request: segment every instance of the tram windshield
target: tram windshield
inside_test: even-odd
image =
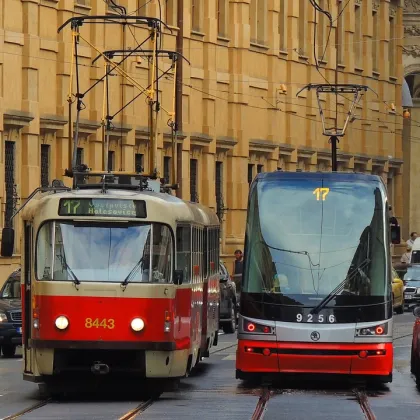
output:
[[[328,180],[302,179],[284,180],[264,180],[255,184],[251,193],[248,215],[244,281],[243,291],[250,293],[269,293],[278,303],[316,305],[328,295],[355,296],[360,298],[345,299],[346,303],[359,304],[370,301],[364,297],[384,297],[389,293],[387,262],[387,233],[385,219],[385,202],[378,184]],[[338,304],[339,296],[328,305]]]
[[[170,229],[166,226],[161,224],[82,223],[74,222],[60,222],[53,221],[43,224],[39,231],[37,241],[36,273],[39,280],[94,282],[121,282],[125,280],[131,283],[167,283],[171,281],[173,247]]]

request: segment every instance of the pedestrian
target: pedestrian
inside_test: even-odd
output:
[[[406,264],[410,264],[411,262],[411,253],[412,249],[411,246],[407,245],[406,252],[402,255],[401,260],[400,258],[401,263]]]
[[[237,249],[234,254],[235,255],[235,259],[233,271],[233,276],[238,275],[242,275],[243,269],[243,255],[241,250]]]
[[[390,215],[389,219],[391,227],[392,226],[399,226],[398,219],[394,216]],[[392,208],[393,207],[389,206],[389,212],[392,213]]]
[[[412,248],[415,240],[417,237],[417,232],[412,232],[410,235],[410,239],[406,241],[408,247],[409,245],[411,249]]]

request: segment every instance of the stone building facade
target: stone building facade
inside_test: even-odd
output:
[[[192,65],[183,64],[182,103],[182,198],[197,200],[218,210],[222,217],[222,254],[228,261],[235,249],[243,247],[247,200],[249,184],[258,172],[278,170],[330,170],[329,138],[323,136],[316,98],[313,92],[304,91],[297,97],[296,92],[308,83],[333,82],[337,63],[339,83],[366,84],[378,94],[367,92],[357,107],[346,134],[339,144],[339,170],[380,174],[387,184],[395,215],[403,220],[402,179],[402,110],[401,103],[403,16],[402,2],[393,0],[318,1],[325,10],[331,4],[333,20],[331,31],[326,16],[316,14],[307,0],[182,0],[182,17],[178,16],[178,0],[160,1],[162,17],[169,26],[163,37],[163,48],[175,49],[179,21],[183,24],[183,52]],[[62,179],[68,160],[68,96],[72,51],[70,28],[57,34],[57,27],[71,16],[115,14],[103,0],[0,0],[0,130],[1,134],[0,175],[1,223],[35,188],[56,178]],[[111,135],[110,160],[112,169],[131,171],[140,163],[148,171],[148,115],[145,101],[141,97],[116,117]],[[98,53],[83,40],[88,41],[100,50],[135,46],[149,35],[145,28],[124,29],[115,25],[84,25],[81,29],[82,39],[79,43],[81,88],[85,90],[103,75],[103,64],[91,62]],[[78,158],[94,170],[102,169],[102,151],[101,128],[103,87],[101,83],[83,99],[85,108],[82,112]],[[138,93],[135,84],[115,74],[110,81],[112,108],[116,110]],[[171,155],[166,114],[161,112],[159,132],[158,163],[161,174],[168,177]],[[159,16],[159,3],[154,0],[118,0],[131,14]],[[125,70],[139,83],[146,84],[148,76],[146,60],[135,58],[128,60]],[[172,109],[172,82],[162,78],[161,87],[163,108]],[[330,98],[323,98],[328,125],[335,119],[335,101]],[[20,249],[17,243],[15,259],[1,260],[0,278],[17,263]],[[340,97],[338,107],[339,121],[343,122],[349,103]],[[338,33],[337,49],[334,42],[336,29]]]
[[[405,0],[404,19],[404,31],[403,64],[404,76],[409,86],[412,98],[413,106],[410,110],[411,118],[404,122],[403,146],[404,162],[404,186],[403,190],[404,210],[404,217],[407,221],[404,234],[407,238],[410,231],[420,230],[420,187],[416,181],[420,173],[420,65],[420,0]]]

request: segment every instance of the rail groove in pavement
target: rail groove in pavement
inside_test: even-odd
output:
[[[0,420],[14,420],[24,415],[34,411],[48,404],[51,400],[52,399],[46,399],[30,406],[27,408],[22,410],[17,413],[8,416],[1,419]]]

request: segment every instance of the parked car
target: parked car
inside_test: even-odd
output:
[[[420,306],[416,306],[413,311],[416,318],[413,328],[413,333],[411,349],[411,371],[415,376],[417,385],[420,386]]]
[[[420,304],[420,265],[412,265],[406,269],[407,271],[403,278],[404,288],[404,306],[409,309],[411,307]]]
[[[0,341],[1,351],[4,357],[12,357],[15,355],[17,346],[22,344],[22,318],[21,295],[21,270],[19,268],[10,275],[3,286],[0,291]]]
[[[402,314],[404,311],[404,284],[403,282],[398,275],[394,268],[392,268],[393,281],[392,282],[393,307],[393,308],[397,314]]]
[[[236,329],[237,311],[236,289],[235,284],[232,280],[226,267],[223,262],[220,262],[220,315],[219,319],[220,323],[220,328],[223,328],[224,333],[229,334],[234,333]]]

